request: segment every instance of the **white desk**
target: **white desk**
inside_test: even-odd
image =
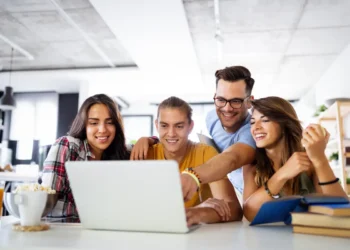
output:
[[[1,172],[0,175],[0,181],[4,181],[23,182],[37,182],[38,179],[38,175],[32,175],[24,174],[13,172]]]
[[[25,249],[31,250],[38,249],[99,249],[97,250],[110,249],[118,250],[127,249],[142,249],[163,250],[168,249],[172,250],[193,249],[216,249],[221,250],[262,249],[271,250],[278,249],[289,250],[293,249],[298,250],[309,250],[313,249],[322,250],[350,249],[350,239],[296,234],[292,234],[292,227],[279,226],[250,227],[247,222],[234,222],[221,224],[203,225],[193,232],[186,234],[135,233],[131,232],[102,231],[88,230],[82,229],[79,224],[57,224],[51,225],[51,229],[47,231],[27,233],[13,231],[11,226],[0,229],[0,250]]]

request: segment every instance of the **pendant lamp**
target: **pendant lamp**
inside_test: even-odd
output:
[[[12,68],[13,52],[13,48],[11,48],[11,59],[9,75],[9,86],[6,86],[5,89],[4,93],[0,100],[0,109],[3,110],[13,110],[16,106],[16,102],[13,95],[13,89],[11,86],[11,78]]]

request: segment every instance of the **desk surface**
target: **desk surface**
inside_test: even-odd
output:
[[[339,238],[298,234],[292,234],[292,227],[284,226],[270,226],[250,227],[247,222],[233,222],[208,225],[203,225],[194,231],[187,234],[143,233],[133,232],[102,231],[82,229],[79,224],[52,224],[50,230],[42,232],[38,232],[26,233],[13,231],[11,225],[0,228],[0,249],[4,250],[21,249],[99,249],[150,249],[154,250],[161,249],[172,249],[176,250],[189,249],[198,249],[203,250],[208,249],[229,250],[238,249],[260,249],[307,250],[313,249],[322,250],[350,249],[350,239]]]
[[[33,182],[38,180],[38,175],[30,175],[22,174],[14,172],[1,172],[0,175],[0,181],[6,181],[23,182]]]

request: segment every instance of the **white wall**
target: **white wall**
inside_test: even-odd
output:
[[[340,54],[335,60],[332,64],[319,80],[300,100],[296,107],[298,114],[300,119],[306,121],[306,122],[313,121],[312,116],[320,105],[325,104],[325,100],[335,98],[350,98],[350,83],[349,79],[350,59],[350,45],[348,45]],[[350,127],[346,125],[346,134],[350,134]]]
[[[316,85],[315,87],[316,101],[317,105],[323,104],[325,100],[333,98],[345,97],[350,98],[350,82],[349,78],[350,68],[350,44],[344,50],[337,58],[332,65],[325,73]]]

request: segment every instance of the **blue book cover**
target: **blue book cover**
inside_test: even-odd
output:
[[[349,199],[346,198],[341,196],[326,196],[322,194],[311,194],[309,195],[305,195],[302,199],[302,203],[310,205],[319,204],[347,204],[349,203]]]
[[[311,206],[320,206],[325,207],[336,210],[341,210],[343,209],[350,210],[350,203],[344,204],[331,204],[322,203],[318,204],[314,204]]]
[[[287,225],[291,223],[291,212],[306,212],[309,205],[324,204],[344,204],[349,203],[349,200],[343,197],[328,196],[316,194],[304,196],[291,196],[285,197],[267,202],[263,204],[254,218],[250,225],[254,225],[270,223],[279,222],[283,222]]]

